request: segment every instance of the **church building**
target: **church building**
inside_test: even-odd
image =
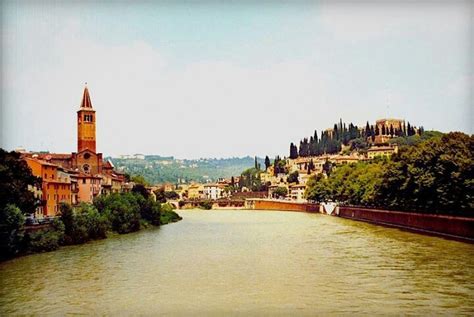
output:
[[[77,151],[70,154],[44,153],[32,154],[33,158],[41,161],[60,166],[71,175],[72,182],[77,183],[76,189],[72,193],[71,203],[92,202],[95,197],[101,194],[107,194],[113,192],[121,191],[121,186],[124,182],[124,175],[114,170],[112,163],[109,161],[104,162],[102,153],[97,153],[96,142],[96,112],[92,104],[90,95],[87,85],[84,89],[79,110],[77,112]]]

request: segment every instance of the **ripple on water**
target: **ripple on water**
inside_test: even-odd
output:
[[[377,314],[446,315],[474,315],[474,258],[474,246],[333,217],[319,215],[287,212],[209,211],[182,211],[183,221],[157,229],[120,236],[79,246],[67,247],[55,252],[24,257],[0,264],[0,315],[51,315],[82,314],[89,315],[198,313],[202,315],[236,313],[258,315],[262,314],[307,315],[346,314],[369,315]]]

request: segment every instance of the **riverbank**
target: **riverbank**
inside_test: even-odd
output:
[[[470,218],[453,216],[415,213],[410,212],[392,211],[380,209],[372,209],[360,207],[345,207],[341,206],[334,209],[334,214],[340,217],[353,220],[367,222],[379,225],[394,227],[405,230],[427,235],[432,235],[474,244],[474,218]],[[318,213],[326,213],[324,209],[319,204],[272,200],[268,199],[250,199],[246,201],[246,208],[253,210],[279,210],[303,212]]]
[[[72,206],[65,203],[61,203],[59,215],[46,225],[26,226],[19,222],[18,228],[10,230],[10,238],[3,241],[4,247],[0,255],[0,260],[6,260],[16,257],[36,253],[55,251],[62,246],[83,244],[93,240],[99,240],[106,239],[110,233],[126,234],[153,226],[160,226],[178,221],[182,219],[173,209],[172,205],[161,203],[137,193],[115,193],[110,195],[97,197],[92,204],[82,203],[77,206]]]

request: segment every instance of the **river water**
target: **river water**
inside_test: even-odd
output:
[[[182,221],[174,224],[77,246],[66,247],[54,252],[22,257],[0,264],[0,315],[62,315],[66,314],[107,315],[145,315],[168,314],[226,315],[230,313],[248,315],[315,315],[373,315],[400,314],[427,315],[474,315],[474,245],[425,236],[324,215],[289,212],[259,211],[181,211]]]

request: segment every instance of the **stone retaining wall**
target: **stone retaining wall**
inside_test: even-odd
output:
[[[338,209],[340,217],[391,226],[417,231],[429,234],[444,236],[470,242],[474,242],[474,218],[456,217],[444,215],[439,215],[392,211],[354,207],[346,207],[340,206]]]

